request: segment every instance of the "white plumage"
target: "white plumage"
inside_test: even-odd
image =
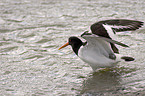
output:
[[[101,38],[97,38],[96,36],[96,38],[89,35],[88,36],[84,37],[86,36],[82,37],[87,40],[87,44],[85,46],[81,46],[78,52],[78,55],[81,60],[82,58],[82,60],[90,65],[94,71],[98,68],[102,68],[115,66],[115,63],[119,62],[119,61],[115,59],[115,55],[112,49],[111,48],[110,44],[106,41]],[[110,56],[114,56],[114,59],[110,59]]]
[[[128,31],[132,31],[140,28],[143,24],[143,22],[134,20],[118,19],[113,19],[111,20],[106,20],[97,22],[91,25],[90,30],[91,28],[91,31],[87,31],[82,34],[81,33],[81,37],[85,39],[86,41],[85,43],[81,41],[78,37],[73,36],[69,38],[68,42],[58,49],[60,49],[66,47],[67,45],[71,45],[73,50],[78,57],[91,66],[94,71],[98,68],[103,68],[115,66],[117,62],[121,61],[122,60],[129,61],[133,61],[134,59],[134,58],[126,56],[120,56],[118,48],[114,45],[117,44],[124,47],[128,47],[128,46],[120,42],[116,41],[115,33],[117,32]]]

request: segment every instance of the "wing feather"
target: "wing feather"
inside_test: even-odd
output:
[[[92,38],[96,39],[94,38],[104,40],[110,43],[119,45],[123,47],[130,47],[127,45],[122,43],[115,40],[114,40],[104,37],[98,36],[93,34],[91,35],[83,35],[82,37],[87,40],[90,40],[87,38]]]
[[[114,35],[116,32],[129,31],[133,31],[139,29],[143,24],[143,22],[134,20],[120,19],[113,19],[109,20],[106,20],[97,22],[93,24],[92,24],[90,28],[93,34],[103,37],[105,37],[105,39],[108,38],[109,40],[114,39]],[[126,46],[121,44],[120,43],[113,40],[110,42],[113,52],[114,51],[115,53],[119,53],[118,49],[117,48],[114,44],[119,44],[117,45]]]
[[[109,25],[113,30],[113,31],[117,32],[126,31],[133,31],[140,28],[143,24],[143,22],[134,20],[120,19],[113,19],[109,20],[106,20],[97,22],[93,24],[92,23],[90,30],[91,28],[92,33],[100,36],[107,37],[108,39],[109,35],[105,35],[103,34],[108,34],[107,30],[101,25],[105,24],[103,25]]]

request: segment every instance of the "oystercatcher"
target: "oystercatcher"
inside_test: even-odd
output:
[[[115,66],[117,62],[121,61],[122,60],[129,61],[133,61],[134,59],[134,58],[126,56],[120,56],[118,48],[114,45],[117,44],[124,47],[128,47],[127,45],[117,41],[113,39],[115,33],[116,34],[117,32],[128,31],[133,31],[140,28],[143,24],[143,22],[134,20],[120,19],[114,19],[110,20],[106,20],[97,22],[91,25],[90,29],[91,29],[90,31],[86,31],[80,36],[86,40],[86,42],[81,41],[78,37],[73,36],[69,38],[68,43],[64,44],[63,46],[59,48],[59,50],[67,46],[67,45],[71,45],[74,52],[77,56],[92,67],[93,71],[94,71],[98,68],[105,68]]]

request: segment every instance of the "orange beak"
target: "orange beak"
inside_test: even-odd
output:
[[[57,50],[59,50],[69,45],[68,41],[67,43],[62,46]]]

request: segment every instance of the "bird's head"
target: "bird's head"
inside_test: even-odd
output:
[[[77,37],[73,36],[71,37],[69,37],[68,42],[59,48],[59,50],[69,45],[73,46],[72,47],[72,48],[76,48],[81,46],[82,44],[83,46],[83,42]]]

